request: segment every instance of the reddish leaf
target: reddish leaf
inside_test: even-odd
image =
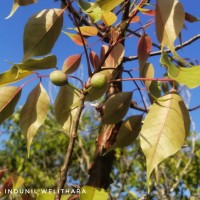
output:
[[[65,34],[69,36],[72,41],[76,44],[80,46],[83,46],[83,43],[80,35],[76,34],[72,34],[67,32],[62,32]],[[84,42],[86,46],[87,44],[87,42],[85,38],[84,37]]]
[[[7,190],[11,190],[13,186],[12,182],[12,178],[10,177],[6,179],[0,189],[0,196],[4,195]]]
[[[99,65],[100,63],[100,60],[98,56],[94,51],[90,51],[90,59],[91,63],[95,70]]]
[[[135,23],[140,21],[140,17],[138,16],[134,16],[131,21],[130,23]]]
[[[146,62],[148,58],[152,48],[152,43],[151,38],[147,35],[142,35],[139,40],[138,45],[138,58],[140,66],[140,68],[142,68]]]
[[[62,71],[63,71],[68,74],[75,72],[78,68],[80,64],[81,58],[82,55],[80,54],[75,54],[77,55],[72,55],[67,58],[64,62],[63,64]]]
[[[191,23],[195,22],[200,21],[200,19],[186,12],[185,15],[185,20]]]
[[[2,179],[6,170],[7,169],[1,169],[0,172],[0,181]]]

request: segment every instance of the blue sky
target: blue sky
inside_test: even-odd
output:
[[[13,1],[11,0],[1,0],[0,3],[0,47],[0,72],[6,71],[12,65],[4,60],[7,60],[14,63],[21,62],[23,55],[23,29],[27,21],[32,15],[41,10],[45,8],[52,8],[56,7],[58,8],[60,4],[58,2],[56,3],[52,0],[38,0],[38,3],[28,6],[19,8],[12,18],[5,20],[11,10]],[[78,47],[69,40],[65,34],[61,34],[51,54],[57,55],[58,59],[58,68],[61,68],[64,60],[70,55],[80,53],[84,50],[80,47]],[[197,59],[200,64],[200,39],[193,44],[189,46],[178,52],[182,57],[189,58],[193,60]],[[200,89],[197,88],[189,91],[185,89],[183,93],[186,100],[189,104],[189,108],[200,104]],[[187,40],[193,36],[200,33],[200,23],[195,23],[191,24],[186,22],[186,28],[182,32],[182,38],[183,42]],[[200,1],[179,0],[184,5],[185,11],[191,13],[196,16],[200,18]],[[126,55],[136,55],[137,51],[136,44],[137,46],[138,39],[133,37],[129,40],[132,41],[126,44]],[[197,131],[200,131],[200,124],[199,119],[200,109],[190,113],[195,125]],[[159,62],[159,57],[153,57],[148,60],[153,63],[158,76],[161,75]],[[53,86],[46,80],[44,82],[51,94],[52,99],[58,88]],[[34,84],[31,84],[24,90],[22,98],[19,104],[23,104],[26,97],[27,93]],[[83,58],[82,62],[82,66],[80,72],[76,75],[85,77],[83,74],[87,75],[84,69],[85,61]],[[130,62],[132,63],[127,63],[125,67],[130,68],[136,67],[138,66],[137,62]],[[155,30],[152,28],[147,30],[147,33],[155,37]],[[68,19],[65,17],[64,28],[71,26]],[[131,87],[126,84],[125,86],[127,90]],[[49,71],[45,73],[49,74]]]

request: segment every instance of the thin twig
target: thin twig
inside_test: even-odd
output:
[[[189,108],[188,111],[191,112],[189,111],[194,111],[200,108],[200,105],[196,106],[192,108]]]
[[[84,50],[86,57],[87,64],[88,68],[88,73],[90,77],[92,74],[90,63],[88,54],[86,46],[83,35],[82,34],[77,20],[74,13],[75,11],[72,6],[70,1],[68,0],[69,10],[71,10],[71,11],[73,18],[74,21],[76,26],[78,29],[79,35],[80,33],[81,41],[82,41]]]
[[[178,50],[182,48],[191,44],[197,40],[200,39],[200,34],[199,34],[195,36],[183,43],[179,45],[175,46],[175,50]],[[138,60],[138,56],[130,56],[128,57],[124,57],[122,62],[132,61],[134,60]],[[161,50],[159,51],[151,52],[149,55],[149,57],[160,55],[161,55],[162,51]],[[165,51],[168,52],[172,52],[169,50]]]
[[[67,179],[67,174],[69,166],[70,160],[71,157],[73,152],[75,141],[77,137],[77,134],[79,122],[82,111],[84,107],[84,101],[85,97],[84,94],[81,98],[80,96],[80,103],[78,107],[77,108],[76,114],[72,122],[72,124],[70,132],[70,137],[67,151],[65,157],[63,165],[61,168],[60,176],[58,180],[57,190],[56,191],[55,200],[60,200],[61,196],[61,189],[63,189]]]
[[[173,192],[179,184],[184,175],[188,173],[188,170],[191,165],[192,160],[193,160],[195,149],[195,138],[193,138],[192,141],[192,145],[191,154],[189,159],[184,168],[180,173],[178,180],[174,183],[170,190],[170,192]]]

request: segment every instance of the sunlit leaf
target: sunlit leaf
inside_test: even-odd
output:
[[[17,189],[21,187],[24,183],[25,181],[23,177],[15,175],[16,174],[12,174],[11,176],[13,187],[13,189]]]
[[[56,98],[54,106],[55,110],[55,115],[58,122],[63,128],[65,130],[68,132],[70,132],[71,124],[74,117],[76,113],[77,109],[76,109],[80,101],[80,92],[76,89],[69,85],[66,85],[61,87],[59,92]]]
[[[139,73],[141,73],[141,77],[144,78],[148,78],[146,79],[150,78],[148,79],[154,78],[154,68],[152,64],[150,63],[146,63],[143,67],[142,71]],[[144,81],[145,87],[146,85],[146,87],[148,91],[151,83],[151,81]]]
[[[13,86],[7,86],[5,87],[0,87],[0,120],[0,124],[11,115],[13,114],[15,107],[20,97],[21,93],[21,88]]]
[[[0,74],[0,86],[6,85],[17,81],[22,79],[32,74],[34,72],[23,70],[18,70],[20,69],[16,66],[13,66],[12,68],[7,71]]]
[[[116,1],[110,0],[97,0],[96,2],[92,8],[91,6],[90,10],[94,8],[93,7],[98,6],[104,11],[110,11],[117,7],[117,6],[123,2],[123,0],[114,0]]]
[[[157,0],[156,3],[156,17],[155,15],[156,23],[156,32],[157,38],[160,43],[163,47],[167,47],[173,52],[175,52],[174,47],[174,42],[175,40],[178,36],[184,24],[185,18],[185,13],[183,7],[179,1],[177,0],[169,0],[165,1],[161,0]]]
[[[108,151],[110,151],[116,148],[122,148],[132,144],[135,139],[136,139],[140,132],[142,123],[142,115],[134,115],[136,116],[132,116],[126,119],[122,124],[117,135],[115,143],[110,147]]]
[[[121,92],[112,96],[105,102],[104,107],[104,111],[102,119],[102,123],[107,124],[115,124],[121,121],[122,119],[126,114],[130,106],[130,105],[132,98],[132,92]]]
[[[194,88],[200,86],[200,66],[196,66],[185,68],[187,67],[183,67],[175,66],[172,61],[170,61],[166,53],[164,53],[163,55],[162,53],[161,59],[160,61],[162,65],[166,67],[168,71],[168,76],[172,79],[176,81],[181,84],[183,84],[190,88]]]
[[[20,69],[30,71],[40,70],[54,68],[56,67],[57,59],[55,55],[49,55],[51,56],[47,56],[42,58],[37,58],[25,60],[23,63],[14,64]]]
[[[66,32],[63,31],[63,33],[69,36],[72,41],[76,44],[80,46],[83,46],[84,45],[82,41],[81,36],[77,34],[74,34]],[[87,45],[87,40],[84,38],[83,37],[85,45]]]
[[[24,31],[24,60],[34,56],[41,56],[49,53],[53,47],[61,31],[63,23],[63,17],[64,9],[45,9],[34,15],[30,18],[25,26]]]
[[[99,68],[100,62],[100,60],[98,56],[94,51],[90,51],[90,61],[92,65],[94,68],[95,70],[98,66]]]
[[[75,54],[77,55],[72,55],[67,58],[64,62],[62,67],[62,71],[68,74],[75,72],[78,68],[80,64],[82,54]]]
[[[7,19],[13,16],[14,12],[15,13],[19,6],[26,6],[37,2],[39,0],[14,0],[13,6],[11,11],[8,17],[5,18]]]
[[[83,27],[79,27],[82,35],[89,36],[96,36],[98,33],[98,29],[96,27],[92,26],[81,26]],[[76,30],[78,33],[78,28],[73,29]]]
[[[40,126],[43,124],[47,114],[49,108],[50,102],[50,100],[47,93],[41,84],[39,83],[31,92],[28,97],[25,104],[22,109],[20,113],[20,121],[19,123],[23,134],[24,134],[27,141],[27,145],[28,157],[30,153],[30,146],[35,135]]]
[[[138,43],[138,59],[140,67],[140,74],[142,74],[143,70],[143,68],[148,58],[152,48],[152,43],[151,39],[148,35],[144,34],[146,35],[142,35],[139,40]]]
[[[103,12],[102,16],[101,17],[102,22],[107,26],[110,26],[116,22],[117,18],[117,17],[114,13],[110,12]]]
[[[191,23],[200,21],[200,18],[198,18],[195,16],[191,14],[186,12],[185,15],[185,20]]]
[[[84,186],[80,189],[85,192],[81,192],[80,195],[80,200],[107,200],[109,196],[107,192],[103,189],[101,188],[97,188],[90,186]]]
[[[102,65],[106,67],[113,68],[118,67],[122,61],[122,60],[124,56],[124,46],[120,43],[118,43],[113,49],[105,61],[104,65]],[[108,50],[108,46],[104,45],[102,45],[101,52],[101,58],[102,60],[105,54]]]
[[[143,14],[151,16],[155,16],[155,10],[146,10],[141,12],[143,13]]]
[[[156,102],[151,106],[149,111],[144,121],[144,124],[141,131],[140,139],[141,143],[141,147],[146,157],[147,163],[147,181],[149,182],[150,175],[157,165],[161,162],[166,158],[174,154],[179,151],[183,144],[190,130],[190,118],[186,107],[181,97],[176,93],[171,93],[167,95],[159,98],[157,102]]]
[[[101,19],[102,11],[102,9],[98,6],[94,6],[93,9],[90,10],[90,8],[95,4],[91,2],[86,2],[83,0],[78,0],[78,4],[80,8],[81,8],[83,12],[89,16],[93,23],[95,23]]]

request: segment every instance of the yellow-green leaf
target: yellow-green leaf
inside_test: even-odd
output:
[[[24,183],[25,181],[23,177],[15,175],[16,174],[12,174],[11,176],[13,187],[13,189],[17,189],[21,187]]]
[[[166,0],[168,1],[161,0],[157,0],[156,3],[156,17],[155,15],[156,22],[155,20],[156,26],[156,32],[157,38],[160,43],[163,47],[167,47],[173,52],[175,52],[174,47],[174,42],[175,40],[178,36],[184,24],[185,18],[185,13],[183,7],[179,1],[177,0]]]
[[[105,190],[101,188],[97,188],[90,186],[84,186],[80,189],[83,191],[84,189],[84,192],[81,192],[80,195],[80,200],[108,200],[109,195],[108,194]]]
[[[95,6],[99,6],[103,11],[110,11],[117,7],[117,6],[123,2],[123,0],[113,0],[115,1],[111,0],[97,0],[95,4]],[[92,8],[91,6],[90,11]]]
[[[7,86],[5,87],[0,87],[0,120],[0,124],[11,115],[13,114],[15,107],[20,97],[21,93],[21,88],[13,86]]]
[[[140,74],[142,78],[151,78],[149,79],[154,78],[154,68],[152,64],[150,63],[146,63],[142,68],[140,73],[142,74]],[[149,91],[149,87],[150,87],[152,81],[144,81],[144,83],[148,91]]]
[[[11,11],[8,17],[6,17],[6,19],[10,18],[15,13],[19,6],[26,6],[37,2],[37,0],[14,0],[13,6]]]
[[[82,35],[89,36],[96,36],[98,33],[98,29],[96,27],[92,26],[81,26],[83,27],[79,27]],[[78,33],[78,28],[73,29],[76,30]]]
[[[34,56],[41,56],[49,53],[53,47],[61,31],[63,23],[63,17],[64,9],[45,9],[34,15],[29,19],[25,27],[24,32],[24,60]]]
[[[70,132],[71,126],[72,121],[76,113],[77,107],[80,101],[80,92],[76,89],[70,85],[66,85],[61,87],[59,92],[56,98],[54,106],[55,110],[55,115],[58,122],[63,128],[65,130],[68,132]]]
[[[142,115],[134,115],[136,116],[132,116],[126,119],[122,124],[117,135],[115,143],[110,147],[108,151],[110,151],[116,148],[122,148],[132,144],[135,139],[136,139],[140,132],[142,123]]]
[[[104,110],[102,119],[102,123],[107,124],[115,124],[121,121],[122,119],[126,114],[130,106],[130,105],[132,98],[132,92],[121,92],[112,96],[105,102],[104,106]]]
[[[28,97],[25,104],[22,109],[20,113],[20,121],[19,123],[23,134],[24,134],[27,141],[27,147],[28,155],[29,157],[30,150],[30,146],[35,135],[40,126],[43,124],[47,114],[49,108],[50,102],[49,96],[41,84],[40,82],[31,92]]]
[[[74,34],[66,32],[63,31],[64,34],[68,35],[71,40],[76,44],[80,46],[83,46],[84,45],[82,41],[81,36],[77,34]],[[87,41],[84,37],[83,39],[86,46],[87,45]]]
[[[103,12],[102,16],[101,17],[102,22],[107,26],[110,26],[116,22],[117,18],[117,17],[114,13],[110,12]]]
[[[146,157],[147,163],[147,180],[149,183],[149,179],[152,172],[158,164],[168,157],[174,154],[179,151],[183,144],[190,130],[190,119],[188,111],[181,97],[176,93],[171,93],[167,95],[159,98],[158,97],[158,101],[153,104],[150,108],[150,110],[145,119],[140,135],[141,147]]]
[[[37,196],[36,200],[54,200],[55,196],[55,193],[51,193],[49,192],[48,194],[48,188],[46,193],[41,193],[37,194]],[[68,200],[69,199],[71,195],[69,193],[68,195],[62,194],[61,199],[62,200]],[[45,189],[44,190],[45,192]]]
[[[31,71],[47,69],[54,68],[56,67],[57,59],[55,55],[49,55],[51,56],[47,56],[42,58],[38,58],[30,59],[26,60],[22,63],[15,64],[15,66],[17,66],[20,70],[23,69],[21,70]]]
[[[181,84],[183,84],[190,88],[194,88],[200,86],[200,66],[196,66],[185,68],[187,67],[183,67],[175,66],[172,61],[170,61],[166,53],[164,53],[163,55],[162,53],[161,59],[160,61],[162,65],[166,67],[168,71],[168,76],[174,80]]]
[[[20,69],[16,66],[13,66],[12,68],[7,71],[0,74],[0,86],[6,85],[17,81],[22,79],[28,76],[34,72],[32,72],[24,70],[18,70]]]

